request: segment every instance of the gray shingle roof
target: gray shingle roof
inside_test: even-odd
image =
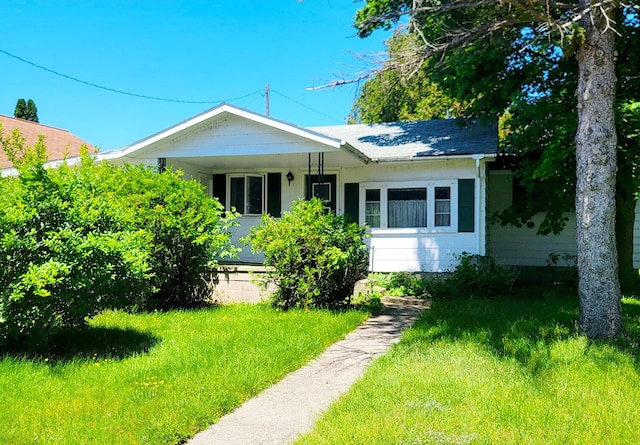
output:
[[[347,142],[373,160],[385,161],[400,159],[411,159],[440,156],[455,156],[479,154],[497,154],[497,122],[482,123],[473,119],[439,119],[426,121],[384,123],[378,124],[363,124],[319,127],[311,127],[307,129]]]

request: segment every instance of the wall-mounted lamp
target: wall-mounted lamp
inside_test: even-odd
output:
[[[288,181],[289,185],[294,180],[294,176],[292,172],[290,171],[286,174],[286,178]]]

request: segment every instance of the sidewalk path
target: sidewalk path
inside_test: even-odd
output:
[[[319,414],[323,412],[363,374],[366,367],[374,358],[384,353],[391,345],[399,340],[402,330],[412,325],[424,308],[386,303],[383,313],[366,321],[344,339],[330,346],[324,353],[304,367],[290,374],[281,381],[245,403],[235,411],[221,418],[219,422],[190,439],[186,445],[209,445],[213,444],[236,445],[280,445],[289,444],[300,434],[310,430]]]

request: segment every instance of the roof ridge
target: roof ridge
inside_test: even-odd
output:
[[[55,130],[61,131],[72,134],[69,130],[44,124],[37,122],[30,121],[25,119],[18,118],[0,114],[0,118],[5,118],[14,121],[26,124],[27,125],[35,125],[37,126],[49,128]]]

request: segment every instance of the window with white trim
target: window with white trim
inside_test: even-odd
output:
[[[395,229],[403,229],[407,228],[441,230],[456,230],[457,216],[453,211],[457,205],[457,181],[433,181],[431,182],[367,183],[361,184],[362,193],[360,206],[361,210],[360,221],[365,222],[370,228]]]
[[[380,227],[380,210],[381,212],[380,203],[380,189],[366,189],[365,204],[365,221],[368,226],[373,227]]]
[[[246,215],[261,215],[265,210],[265,179],[264,175],[231,175],[229,178],[229,202],[231,207],[235,209],[238,213]]]
[[[447,227],[451,226],[451,187],[435,187],[434,190],[435,199],[434,214],[434,225],[437,227]]]

